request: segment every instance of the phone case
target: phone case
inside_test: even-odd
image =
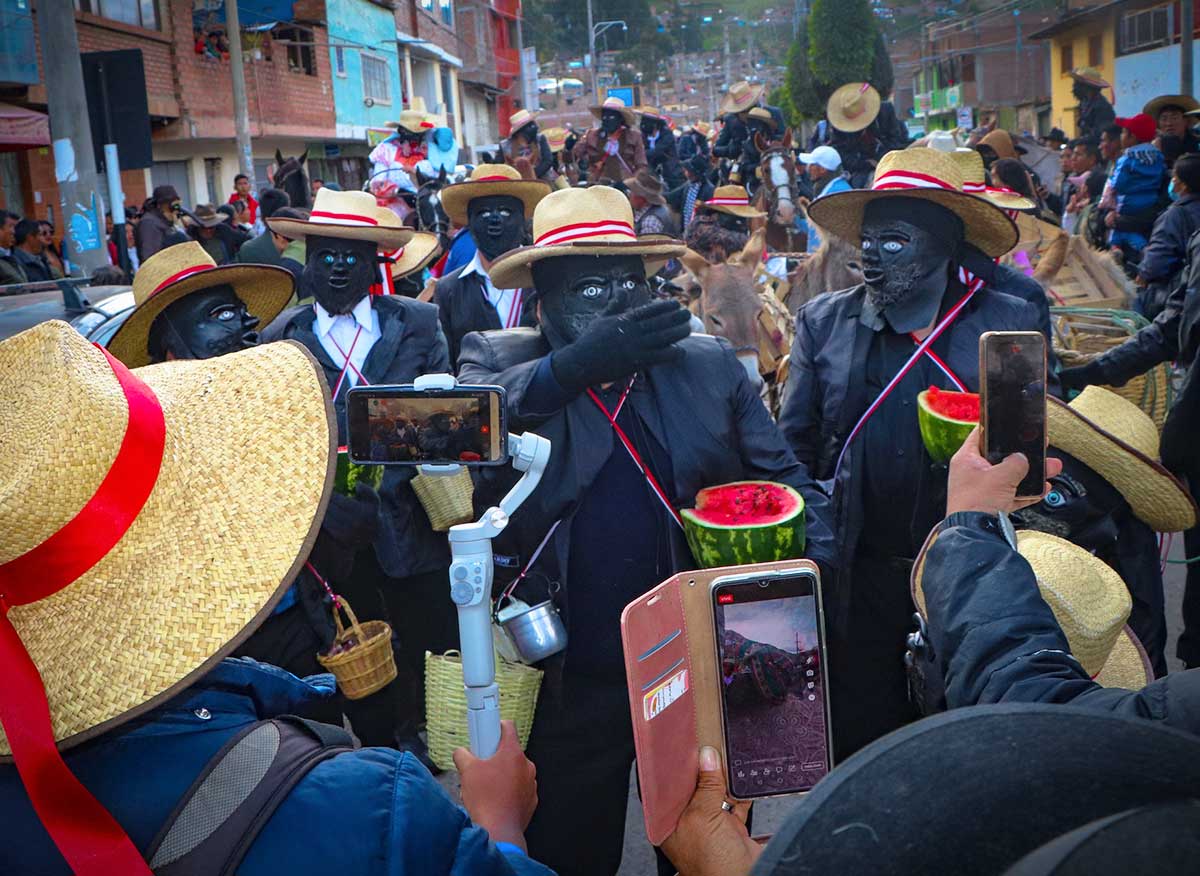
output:
[[[790,560],[778,562],[684,572],[670,578],[624,608],[621,624],[641,798],[648,839],[658,846],[672,833],[695,788],[700,746],[709,745],[724,753],[715,634],[710,590],[714,579],[757,571],[809,570],[820,579],[816,565],[809,560]]]
[[[988,407],[987,348],[991,339],[1016,338],[1037,338],[1043,340],[1042,353],[1042,366],[1043,384],[1046,380],[1048,359],[1043,336],[1037,332],[988,331],[981,334],[979,344],[979,383],[980,393],[979,446],[980,455],[987,458],[988,454]],[[1049,448],[1047,412],[1043,408],[1043,438],[1044,442],[1043,457]],[[1031,498],[1033,497],[1017,495],[1017,498]]]

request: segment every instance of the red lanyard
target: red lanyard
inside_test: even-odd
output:
[[[327,336],[344,358],[344,364],[331,394],[331,398],[336,399],[339,393],[348,369],[351,369],[363,385],[369,385],[362,373],[351,362],[351,357],[362,331],[363,326],[359,325],[351,344],[349,352],[344,351],[334,337],[331,330]]]
[[[665,492],[624,431],[618,423],[617,419],[632,388],[636,375],[630,379],[613,412],[609,411],[591,387],[586,391],[594,404],[604,413],[615,433],[629,454],[635,465],[643,475],[651,489],[679,527],[683,528],[681,517],[667,497]]]
[[[509,329],[517,326],[520,322],[522,307],[523,290],[517,289],[514,293],[513,297],[505,323],[504,328]]]

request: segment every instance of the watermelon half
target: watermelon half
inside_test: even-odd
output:
[[[932,386],[918,395],[918,420],[920,432],[927,451],[936,463],[946,463],[955,454],[978,423],[980,415],[980,396],[976,393],[947,391]]]
[[[706,488],[696,495],[695,508],[681,510],[685,533],[695,560],[704,568],[760,563],[801,557],[805,547],[805,505],[801,494],[786,485],[767,481],[742,481]]]
[[[377,490],[382,482],[383,472],[383,465],[364,465],[351,462],[347,452],[339,450],[337,458],[337,466],[335,478],[335,490],[343,495],[354,496],[356,484],[362,480]]]

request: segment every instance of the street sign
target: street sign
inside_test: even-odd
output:
[[[960,128],[974,128],[974,113],[972,107],[958,107],[956,115],[957,126]]]

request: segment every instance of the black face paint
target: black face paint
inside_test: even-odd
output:
[[[879,199],[867,205],[861,228],[861,248],[864,280],[871,299],[896,333],[907,333],[930,327],[936,317],[947,288],[954,255],[962,239],[962,222],[951,211],[925,201],[909,198]]]
[[[614,110],[603,110],[601,114],[601,129],[608,135],[614,134],[620,127],[624,125],[624,117],[618,112]]]
[[[659,130],[657,121],[647,118],[643,118],[640,124],[640,128],[645,137],[649,138],[655,135]]]
[[[315,236],[308,236],[306,265],[300,282],[305,296],[311,295],[331,315],[348,314],[369,293],[370,287],[378,278],[378,265],[377,246],[374,242]]]
[[[176,359],[206,359],[252,347],[258,343],[257,318],[248,313],[245,305],[230,285],[221,285],[192,293],[172,303],[157,316],[151,326],[148,345],[151,357],[156,362],[165,361],[168,353]]]
[[[396,134],[399,140],[415,145],[423,143],[427,135],[427,132],[413,132],[403,128],[398,128]]]
[[[524,204],[519,198],[504,195],[473,198],[468,205],[468,226],[472,237],[480,251],[490,261],[505,253],[522,245],[525,233]]]
[[[1102,553],[1110,549],[1118,538],[1120,521],[1126,519],[1131,510],[1122,495],[1099,474],[1078,460],[1056,448],[1052,454],[1063,461],[1063,473],[1050,479],[1051,489],[1041,502],[1015,512],[1011,515],[1017,527],[1045,532],[1065,539],[1087,550]]]
[[[727,230],[745,234],[749,234],[749,220],[745,218],[721,211],[714,211],[717,224],[721,227]]]
[[[520,138],[529,143],[533,143],[537,141],[539,132],[536,122],[529,122],[512,135],[512,139]]]
[[[551,346],[558,349],[578,339],[593,321],[613,305],[616,312],[623,312],[650,302],[650,293],[641,256],[597,256],[579,255],[559,257],[535,263],[532,269],[535,288],[542,301],[542,327]]]

